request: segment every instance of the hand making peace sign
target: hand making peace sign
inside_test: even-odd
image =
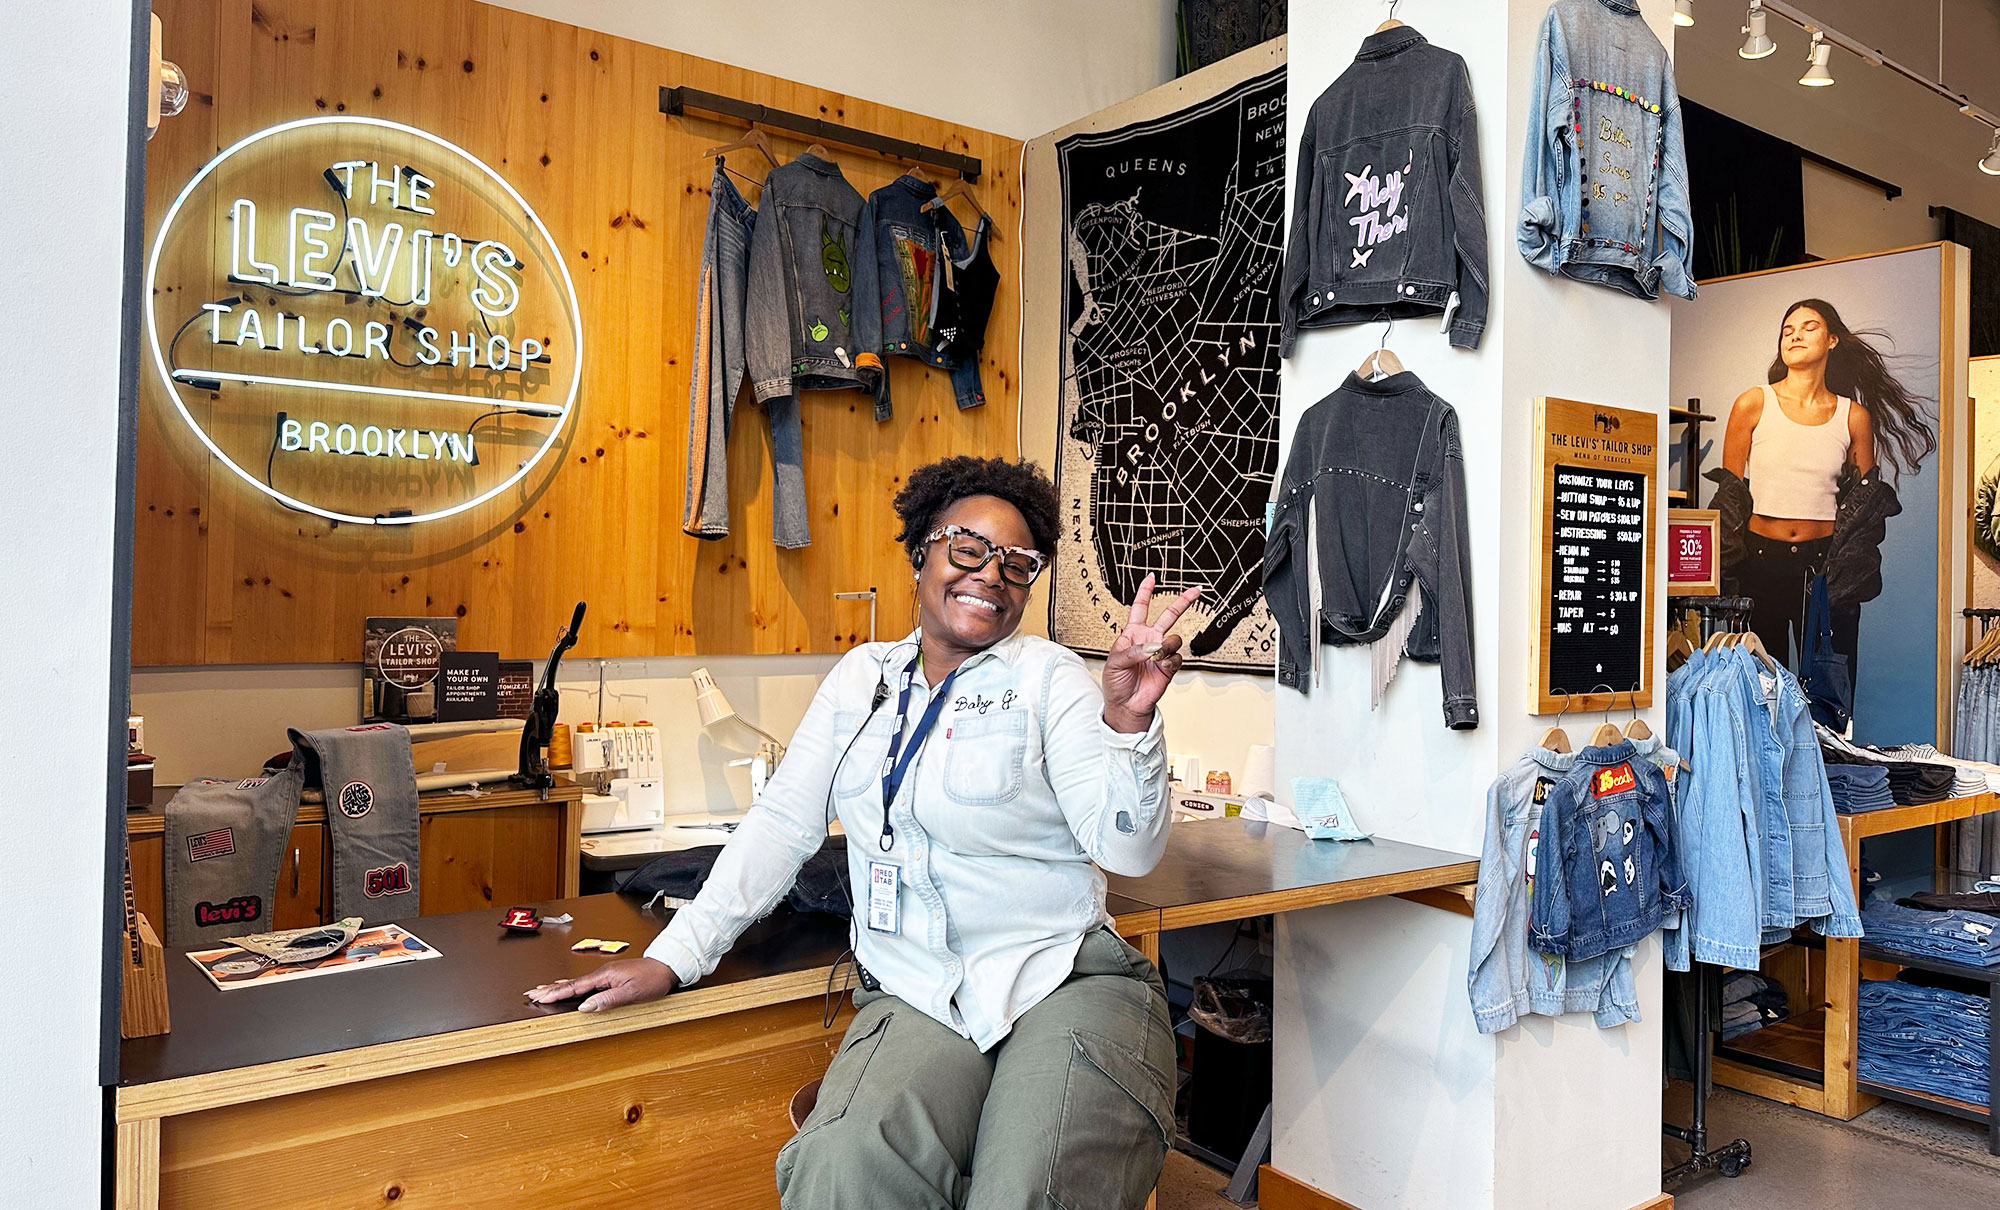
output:
[[[1197,586],[1183,591],[1164,609],[1156,621],[1149,620],[1155,578],[1151,573],[1142,582],[1130,608],[1130,616],[1108,653],[1102,679],[1105,701],[1104,719],[1116,730],[1135,734],[1150,727],[1153,709],[1182,665],[1182,637],[1167,633],[1183,613],[1198,599],[1203,589]]]

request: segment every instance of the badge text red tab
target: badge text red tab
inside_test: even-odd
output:
[[[1599,770],[1592,778],[1592,792],[1595,797],[1632,790],[1636,785],[1636,778],[1629,762]]]

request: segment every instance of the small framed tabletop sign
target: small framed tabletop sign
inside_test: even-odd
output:
[[[1538,575],[1532,657],[1531,713],[1651,706],[1654,615],[1653,558],[1659,458],[1658,419],[1655,413],[1542,396],[1535,401],[1536,494],[1533,563]]]
[[[1711,509],[1673,508],[1668,510],[1667,529],[1667,583],[1669,596],[1714,596],[1720,594],[1719,510]]]

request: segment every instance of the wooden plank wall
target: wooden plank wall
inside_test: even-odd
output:
[[[409,527],[338,526],[278,507],[213,461],[175,414],[149,364],[142,377],[135,545],[134,663],[145,665],[358,661],[364,616],[460,614],[460,647],[540,657],[577,598],[591,602],[579,656],[837,652],[867,638],[867,603],[833,601],[833,592],[879,586],[882,633],[897,632],[913,612],[890,501],[907,470],[948,453],[1016,454],[1020,142],[663,49],[464,0],[158,0],[167,55],[188,70],[194,92],[184,113],[165,122],[147,150],[148,239],[178,189],[221,147],[281,120],[341,112],[397,119],[458,143],[505,175],[547,221],[576,281],[586,325],[586,375],[560,470],[525,507],[494,502],[460,516]],[[811,393],[804,398],[806,469],[814,545],[792,553],[772,546],[768,429],[745,389],[730,447],[731,538],[705,543],[680,533],[694,289],[712,164],[701,152],[741,131],[715,119],[660,115],[657,88],[685,84],[981,157],[986,167],[975,194],[997,220],[1002,287],[985,343],[987,406],[960,413],[944,375],[892,358],[896,417],[879,425],[861,393]],[[834,147],[834,156],[863,195],[897,176],[902,164]],[[781,159],[804,149],[805,141],[773,134]],[[731,163],[755,176],[762,161],[740,152]]]

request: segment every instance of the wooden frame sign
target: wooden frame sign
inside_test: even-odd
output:
[[[1720,512],[1714,509],[1669,508],[1667,523],[1667,587],[1669,596],[1715,596],[1720,594]]]
[[[1531,713],[1651,706],[1654,611],[1653,558],[1659,467],[1658,417],[1654,413],[1549,397],[1535,399],[1535,445],[1539,467],[1534,481],[1536,525],[1533,564],[1539,571],[1532,659]]]

